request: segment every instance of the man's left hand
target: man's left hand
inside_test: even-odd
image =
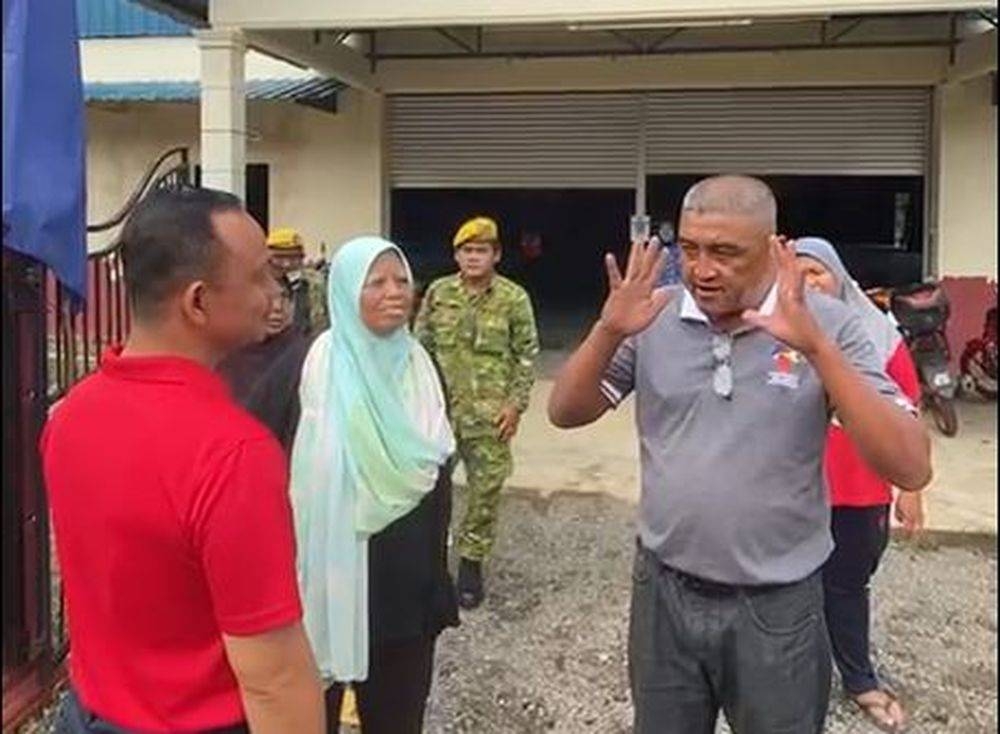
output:
[[[925,527],[925,509],[923,491],[900,491],[895,504],[895,517],[901,524],[908,535],[913,536],[920,532]]]
[[[499,437],[503,442],[508,442],[513,438],[517,431],[520,418],[520,413],[516,407],[508,405],[503,408],[495,421],[499,431]]]
[[[805,302],[805,277],[798,267],[794,241],[778,236],[771,236],[771,245],[778,268],[776,285],[777,289],[777,300],[773,313],[766,315],[754,309],[743,312],[743,320],[749,324],[765,330],[778,340],[807,356],[813,354],[823,342],[825,336]]]

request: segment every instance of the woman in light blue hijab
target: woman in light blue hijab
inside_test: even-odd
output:
[[[438,373],[426,352],[411,335],[407,326],[414,301],[412,274],[403,252],[388,240],[366,236],[345,243],[332,258],[327,291],[332,328],[318,336],[305,361],[300,390],[302,414],[292,451],[291,493],[298,550],[297,565],[306,628],[321,675],[327,685],[328,731],[337,732],[340,704],[345,684],[355,687],[362,726],[366,734],[420,732],[430,683],[435,638],[443,628],[457,624],[455,593],[446,565],[446,536],[450,515],[449,462],[455,447]]]

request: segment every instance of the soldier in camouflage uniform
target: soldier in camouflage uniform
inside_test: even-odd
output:
[[[329,327],[327,308],[325,280],[325,263],[321,260],[317,262],[307,262],[301,237],[293,228],[278,228],[270,233],[267,244],[272,254],[272,261],[277,271],[285,276],[290,284],[295,311],[295,324],[303,333],[314,335]]]
[[[317,334],[328,329],[330,325],[329,320],[326,281],[327,283],[328,264],[323,260],[305,261],[302,270],[302,277],[304,294],[303,299],[308,314],[307,329],[309,334]]]
[[[458,585],[460,604],[468,610],[479,605],[483,599],[482,565],[493,547],[501,489],[512,470],[510,440],[515,435],[521,414],[526,410],[534,378],[534,361],[539,349],[537,331],[530,299],[525,289],[494,272],[501,255],[496,222],[480,216],[461,226],[453,241],[459,273],[436,280],[426,291],[415,324],[415,333],[440,367],[448,396],[450,416],[458,443],[458,456],[466,468],[468,505],[458,533],[459,568]]]

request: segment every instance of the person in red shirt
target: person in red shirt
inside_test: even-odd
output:
[[[875,724],[886,731],[899,731],[905,723],[905,713],[896,697],[879,682],[870,657],[870,616],[869,583],[888,544],[890,508],[894,499],[891,485],[879,477],[865,462],[844,429],[834,420],[829,432],[825,458],[825,469],[832,508],[831,527],[836,547],[824,568],[825,613],[834,655],[845,690]],[[808,237],[796,240],[796,251],[807,286],[844,301],[858,313],[887,372],[914,405],[919,404],[920,390],[915,364],[895,324],[876,307],[852,279],[833,246],[824,239]],[[923,493],[900,491],[895,502],[895,515],[908,532],[917,532],[924,524]]]
[[[44,430],[40,446],[67,606],[70,642],[69,670],[72,687],[60,710],[56,731],[62,734],[90,732],[190,732],[319,733],[324,727],[323,697],[316,668],[302,625],[294,562],[295,547],[284,454],[275,437],[234,402],[213,369],[225,355],[264,336],[266,311],[277,290],[263,233],[234,196],[210,189],[156,193],[139,204],[122,231],[125,277],[133,315],[133,327],[126,344],[108,351],[97,372],[80,382],[54,410]]]

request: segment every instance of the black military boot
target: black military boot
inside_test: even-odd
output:
[[[482,576],[482,563],[461,557],[458,572],[457,589],[459,606],[468,611],[476,608],[483,602],[484,592]]]

